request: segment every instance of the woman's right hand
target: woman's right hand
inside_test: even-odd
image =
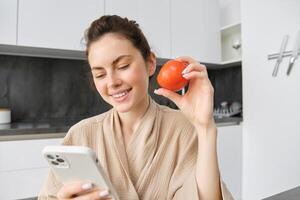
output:
[[[63,186],[59,191],[57,194],[58,199],[61,200],[107,200],[112,199],[108,190],[105,190],[97,188],[94,184],[87,182],[71,182],[63,185]]]

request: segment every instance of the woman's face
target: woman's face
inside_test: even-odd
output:
[[[127,112],[138,108],[147,104],[147,97],[149,80],[149,76],[154,74],[156,62],[154,56],[150,56],[149,61],[145,62],[139,50],[135,48],[131,42],[121,35],[109,33],[102,36],[99,40],[92,43],[89,49],[88,59],[92,72],[95,85],[97,90],[104,100],[116,108],[118,112]]]

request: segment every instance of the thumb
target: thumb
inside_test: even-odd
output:
[[[182,97],[181,95],[177,94],[177,93],[170,90],[169,90],[162,88],[158,88],[160,89],[155,89],[154,92],[155,94],[164,96],[165,97],[169,99],[175,103],[178,107],[180,107],[179,104],[180,106],[180,101]]]

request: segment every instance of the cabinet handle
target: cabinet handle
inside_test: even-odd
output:
[[[268,55],[268,60],[270,60],[277,59],[279,55],[279,53],[276,53]],[[283,59],[285,57],[288,57],[292,55],[292,51],[285,51],[283,55]],[[300,49],[298,52],[298,56],[300,53]]]
[[[289,36],[287,35],[286,34],[283,38],[283,42],[282,40],[280,51],[278,55],[277,59],[272,75],[274,77],[276,77],[278,72],[279,66],[282,60],[284,54],[284,50],[285,51]]]
[[[287,73],[287,75],[290,75],[290,73],[295,61],[297,58],[299,54],[299,52],[298,52],[300,49],[300,29],[297,34],[296,42],[293,50],[292,55],[290,59],[288,68]]]

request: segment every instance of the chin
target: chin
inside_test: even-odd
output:
[[[132,111],[132,107],[128,105],[118,105],[113,107],[119,112],[122,113],[126,113],[130,111],[131,109]]]

